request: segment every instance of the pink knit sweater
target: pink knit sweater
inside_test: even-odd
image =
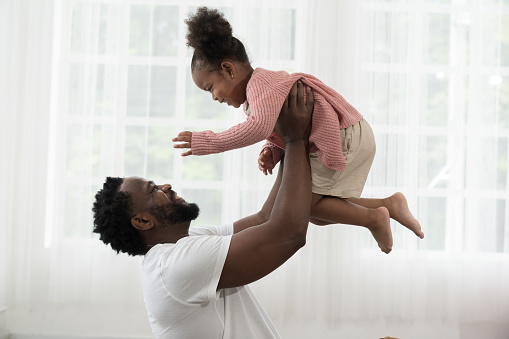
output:
[[[310,136],[310,152],[316,152],[321,162],[329,168],[340,171],[345,169],[346,163],[342,152],[340,130],[351,126],[362,119],[362,115],[341,96],[314,76],[302,73],[289,74],[283,71],[271,71],[258,68],[254,71],[248,84],[246,93],[250,111],[245,122],[238,124],[223,132],[215,133],[211,131],[193,132],[191,142],[193,155],[204,155],[222,152],[248,146],[268,138],[268,142],[263,147],[270,147],[272,151],[275,165],[280,159],[286,144],[279,136],[272,132],[284,101],[294,83],[299,79],[305,84],[312,88],[314,97],[314,110],[312,120],[312,130]],[[244,104],[245,112],[248,106]]]

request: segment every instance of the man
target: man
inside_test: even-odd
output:
[[[103,242],[110,244],[113,249],[133,255],[144,255],[142,280],[145,304],[155,338],[278,338],[279,334],[266,313],[246,285],[267,275],[285,262],[305,244],[311,204],[311,187],[307,148],[313,99],[311,91],[307,93],[308,102],[304,102],[303,84],[299,83],[294,85],[283,107],[275,130],[286,142],[285,158],[281,163],[276,181],[260,212],[222,227],[190,227],[190,223],[198,216],[199,210],[195,204],[190,204],[171,190],[171,185],[157,185],[150,181],[136,177],[124,178],[108,178],[102,189],[97,193],[94,205],[94,232],[99,233]]]

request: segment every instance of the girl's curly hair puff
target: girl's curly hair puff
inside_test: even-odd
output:
[[[137,231],[131,224],[130,218],[131,208],[131,198],[129,194],[125,192],[120,192],[119,189],[123,181],[122,178],[107,177],[102,189],[97,192],[92,210],[94,215],[94,228],[93,232],[100,234],[100,239],[106,244],[110,244],[113,250],[126,253],[133,256],[146,254],[141,237]]]
[[[230,59],[241,62],[245,62],[250,63],[243,43],[232,35],[232,28],[229,23],[219,11],[205,7],[199,7],[195,14],[189,16],[185,22],[188,27],[188,32],[186,36],[188,46],[194,48],[194,52],[191,64],[192,70],[209,65],[218,68],[223,60]]]

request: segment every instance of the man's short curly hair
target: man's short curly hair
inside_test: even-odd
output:
[[[118,191],[124,178],[111,177],[107,177],[102,189],[99,190],[95,196],[95,201],[92,209],[94,216],[94,228],[93,232],[100,234],[100,239],[106,244],[110,244],[113,250],[126,253],[133,256],[146,254],[142,239],[139,233],[131,224],[130,217],[132,205],[131,196],[126,192]]]

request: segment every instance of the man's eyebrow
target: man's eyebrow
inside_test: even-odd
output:
[[[146,187],[147,191],[151,191],[151,188],[156,185],[154,183],[153,181],[148,181]]]

